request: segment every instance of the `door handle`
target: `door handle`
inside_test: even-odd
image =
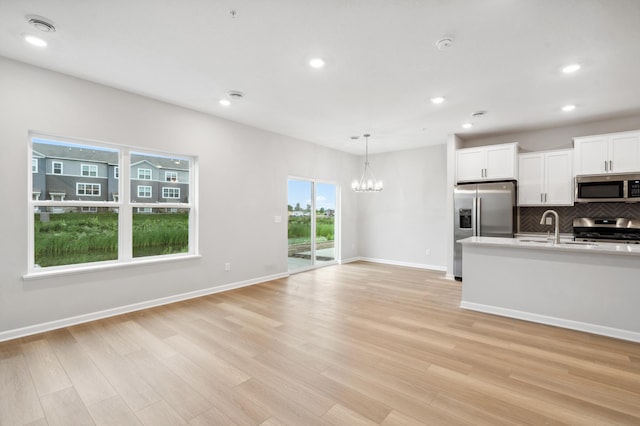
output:
[[[608,163],[605,159],[604,163],[605,167],[605,172],[609,171],[608,170]]]
[[[609,160],[609,171],[613,171],[612,160]]]
[[[540,201],[542,204],[543,200],[543,193],[540,193]]]
[[[477,236],[477,225],[476,221],[477,205],[477,198],[474,197],[473,200],[472,205],[471,222],[472,232],[472,236]]]
[[[545,193],[544,194],[544,201],[546,204],[547,200],[547,195],[549,194]]]
[[[477,210],[476,208],[477,214],[477,235],[480,236],[481,236],[481,198],[477,198]]]

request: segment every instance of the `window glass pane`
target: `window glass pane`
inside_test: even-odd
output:
[[[131,152],[131,201],[149,203],[157,202],[188,203],[191,161],[185,158],[167,157],[142,153]]]
[[[44,267],[112,260],[116,260],[118,256],[118,215],[114,208],[96,207],[37,207],[34,216],[34,260],[37,267]]]
[[[293,270],[308,266],[313,264],[311,256],[311,200],[312,182],[290,179],[288,182],[288,264],[289,270]]]
[[[140,257],[178,253],[187,253],[189,250],[189,209],[163,208],[138,208],[133,210],[133,257]]]
[[[332,184],[316,183],[315,191],[316,199],[316,263],[331,261],[335,259],[334,247],[335,243],[335,222],[336,200],[336,186]]]
[[[32,146],[33,157],[31,162],[39,165],[32,175],[32,193],[40,193],[38,200],[69,201],[87,200],[94,201],[113,201],[113,194],[118,194],[118,182],[113,177],[113,168],[118,167],[119,155],[118,150],[92,146],[34,138]]]

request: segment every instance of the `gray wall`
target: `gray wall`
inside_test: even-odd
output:
[[[0,123],[3,166],[0,170],[1,180],[12,183],[4,187],[5,208],[0,209],[0,263],[0,337],[6,331],[184,293],[286,273],[287,175],[294,175],[333,181],[348,189],[352,178],[359,172],[360,163],[358,157],[92,83],[0,58]],[[28,200],[27,175],[32,171],[27,147],[29,130],[56,135],[109,142],[198,156],[200,171],[200,259],[150,265],[141,265],[26,281],[21,278],[27,271],[27,234]],[[342,193],[343,259],[357,257],[357,197],[348,190]],[[231,271],[224,272],[224,262],[231,262]],[[277,214],[284,219],[281,223],[273,223]]]
[[[0,338],[17,334],[25,326],[28,331],[50,322],[111,310],[186,293],[250,282],[286,274],[287,176],[306,177],[336,182],[341,188],[341,259],[345,261],[365,257],[384,262],[445,269],[447,252],[446,224],[446,145],[373,156],[371,162],[379,176],[385,181],[385,190],[378,194],[355,194],[350,189],[351,180],[361,174],[363,158],[85,81],[16,62],[0,57],[0,110],[0,144],[6,164],[0,170],[0,179],[16,184],[5,186],[5,200],[10,207],[0,210],[0,233],[3,237],[0,254]],[[22,279],[27,270],[27,200],[30,194],[25,183],[31,166],[27,148],[29,130],[59,136],[109,142],[199,157],[200,232],[199,237],[201,258],[159,264],[134,266],[26,281]],[[231,271],[224,272],[225,262],[232,263]],[[274,223],[274,216],[282,216],[282,223]]]
[[[446,183],[447,177],[446,146],[443,141],[442,145],[370,156],[370,161],[378,178],[384,181],[384,189],[381,193],[369,194],[360,194],[360,213],[359,224],[360,248],[359,254],[365,258],[388,261],[391,263],[445,270],[447,259],[446,203],[447,197]]]

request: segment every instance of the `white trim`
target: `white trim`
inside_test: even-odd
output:
[[[51,164],[51,174],[54,175],[63,175],[63,162],[59,161],[52,161]],[[58,173],[56,173],[56,169],[55,165],[58,164],[60,165],[60,172]]]
[[[152,190],[152,186],[148,185],[137,185],[137,198],[151,198],[153,197]],[[140,189],[142,188],[148,188],[148,191],[149,195],[140,195]],[[145,189],[145,193],[147,192]]]
[[[391,265],[398,266],[410,267],[414,268],[431,270],[443,272],[446,272],[446,266],[438,265],[433,265],[423,264],[408,262],[380,259],[364,257],[360,257],[359,260],[371,262]]]
[[[135,180],[142,180],[149,181],[153,180],[153,171],[152,169],[142,168],[138,168],[137,171],[137,179]],[[149,178],[141,177],[141,171],[145,171],[145,177],[147,174],[146,172],[148,172]]]
[[[113,169],[114,175],[114,179],[119,179],[119,171],[120,167],[118,166],[114,166]]]
[[[162,187],[162,198],[167,199],[180,199],[181,195],[181,192],[179,187]],[[177,196],[165,196],[165,191],[166,189],[167,193],[172,192],[176,192],[177,190]]]
[[[94,183],[76,182],[76,196],[84,196],[99,197],[102,195],[101,190],[101,186],[103,186],[99,183]],[[92,193],[91,194],[87,194],[87,186],[91,186],[92,187],[91,191]],[[80,185],[83,185],[83,189],[84,193],[82,194],[79,193],[79,189]],[[98,189],[98,194],[93,194],[93,188],[94,190],[96,186]]]
[[[80,171],[81,171],[80,175],[83,177],[99,177],[98,171],[99,173],[98,165],[94,164],[85,164],[81,163]],[[84,168],[87,167],[87,172],[90,174],[84,174]],[[91,174],[94,168],[95,168],[95,175]]]
[[[176,171],[165,171],[165,182],[179,183],[178,182],[178,172]],[[175,180],[171,179],[171,180],[168,179],[169,175],[170,173],[172,176],[175,175]]]
[[[460,304],[460,308],[486,313],[544,324],[606,336],[640,343],[640,333],[628,330],[620,329],[594,324],[537,314],[516,310],[488,305],[462,301]]]
[[[40,333],[88,322],[123,314],[195,298],[240,288],[288,277],[289,273],[281,273],[233,283],[217,286],[161,298],[118,307],[47,322],[11,330],[0,332],[0,342]]]
[[[38,158],[33,158],[32,156],[31,162],[32,160],[31,171],[33,173],[38,173]]]

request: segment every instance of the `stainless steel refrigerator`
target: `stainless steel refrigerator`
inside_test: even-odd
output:
[[[456,241],[473,236],[484,236],[513,238],[516,224],[516,181],[505,181],[501,182],[458,184],[454,191],[454,208],[455,212],[454,225],[454,275],[457,280],[462,280],[462,245]]]

